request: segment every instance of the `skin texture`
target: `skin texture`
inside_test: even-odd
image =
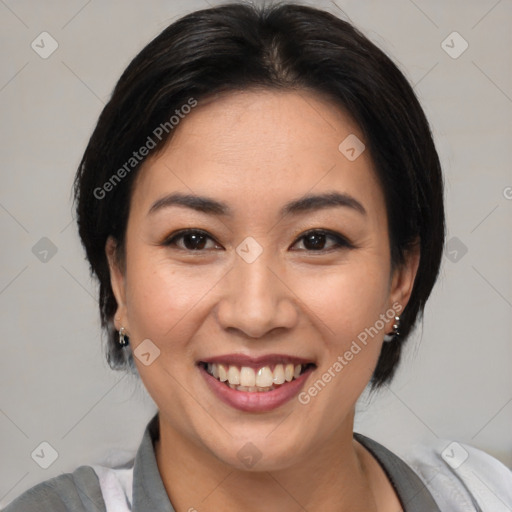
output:
[[[162,479],[176,510],[283,510],[400,511],[400,505],[387,478],[374,458],[352,438],[355,403],[370,379],[377,362],[384,334],[392,330],[392,320],[305,406],[295,398],[272,411],[261,413],[241,412],[220,401],[209,389],[196,363],[209,357],[235,353],[256,356],[279,353],[305,358],[317,365],[302,389],[306,389],[326,372],[365,328],[371,327],[395,303],[407,306],[419,259],[417,252],[410,253],[404,266],[392,270],[384,199],[367,149],[354,161],[349,161],[337,148],[350,133],[364,140],[359,129],[346,113],[311,92],[254,90],[228,94],[200,104],[180,123],[166,147],[146,161],[134,185],[127,228],[125,265],[117,264],[112,238],[107,243],[113,289],[118,303],[115,328],[125,327],[133,350],[147,338],[160,349],[160,356],[148,367],[135,358],[142,381],[160,410],[161,440],[154,446]],[[350,195],[364,206],[365,215],[350,207],[332,207],[279,217],[281,206],[306,194],[334,191]],[[147,214],[154,202],[172,192],[205,196],[227,203],[233,216],[207,214],[176,205]],[[209,235],[203,249],[192,251],[182,238],[170,246],[163,243],[173,233],[186,228],[204,229]],[[335,240],[327,237],[322,250],[312,250],[302,235],[312,228],[336,231],[353,245],[337,247]],[[264,250],[254,262],[248,263],[236,253],[237,246],[250,235]],[[257,447],[262,459],[248,469],[236,455],[248,441]]]

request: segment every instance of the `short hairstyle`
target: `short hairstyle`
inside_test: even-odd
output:
[[[445,236],[442,171],[428,122],[410,84],[394,63],[376,46],[351,24],[325,11],[302,5],[283,3],[259,6],[238,2],[190,13],[168,26],[134,58],[123,73],[101,114],[81,161],[74,181],[74,195],[79,233],[90,265],[91,273],[98,278],[101,325],[107,332],[106,357],[111,369],[125,369],[137,373],[130,347],[119,346],[113,320],[117,305],[111,286],[105,244],[110,235],[117,241],[119,262],[124,262],[124,241],[134,180],[146,157],[134,158],[133,152],[148,144],[150,136],[157,152],[173,136],[171,116],[188,111],[183,107],[220,93],[254,89],[309,91],[320,95],[352,116],[362,132],[384,195],[387,211],[392,264],[394,268],[402,263],[408,250],[419,243],[420,261],[410,301],[401,315],[400,335],[394,342],[384,343],[371,382],[372,391],[392,379],[400,359],[403,344],[420,317],[438,275]]]

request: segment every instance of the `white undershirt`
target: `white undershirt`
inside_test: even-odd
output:
[[[102,493],[104,499],[107,512],[131,512],[132,506],[133,466],[123,469],[115,469],[93,464],[92,467],[98,476]],[[129,509],[126,502],[129,501]]]

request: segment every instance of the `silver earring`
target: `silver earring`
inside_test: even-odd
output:
[[[390,342],[394,340],[400,335],[399,331],[400,323],[400,319],[399,315],[394,317],[395,322],[392,327],[392,332],[385,335],[384,337],[384,341],[386,342]]]
[[[129,338],[125,333],[125,328],[123,327],[121,327],[119,331],[119,344],[123,347],[127,346],[129,343]]]

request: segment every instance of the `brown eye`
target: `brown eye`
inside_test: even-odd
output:
[[[344,237],[336,233],[323,230],[313,230],[301,236],[296,243],[302,241],[304,249],[300,248],[299,250],[314,251],[326,251],[339,248],[351,248],[352,246]]]
[[[206,232],[199,230],[184,230],[173,235],[164,242],[164,246],[175,246],[181,249],[189,251],[200,251],[220,247]],[[209,241],[213,242],[213,247],[208,245]]]
[[[305,248],[309,250],[319,250],[324,249],[326,241],[326,235],[322,233],[311,233],[303,238]]]
[[[207,238],[203,235],[199,234],[189,233],[182,236],[183,244],[186,249],[191,250],[197,250],[204,249],[206,242]]]

